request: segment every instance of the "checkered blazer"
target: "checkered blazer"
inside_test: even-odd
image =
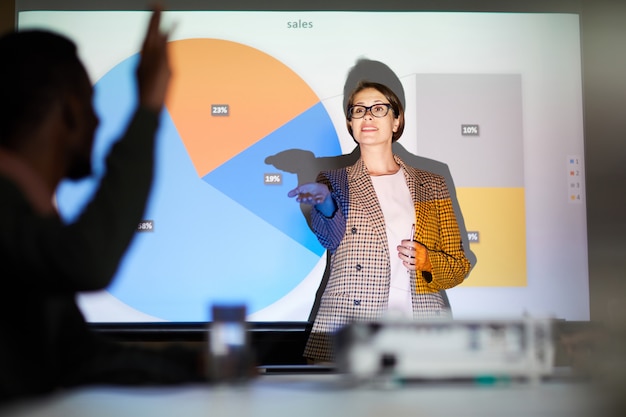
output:
[[[332,333],[341,326],[357,320],[377,320],[387,309],[390,278],[390,255],[386,236],[384,217],[364,161],[360,159],[353,165],[346,168],[321,172],[316,180],[327,185],[338,208],[332,218],[326,218],[316,210],[312,210],[312,227],[322,245],[328,249],[331,257],[330,274],[304,354],[308,358],[325,361],[333,361],[332,346]],[[402,168],[415,206],[416,220],[415,240],[426,246],[433,269],[431,275],[424,277],[421,271],[414,273],[411,283],[413,313],[415,318],[438,316],[446,307],[438,291],[448,289],[461,283],[470,271],[470,264],[465,255],[449,192],[442,176],[405,165],[397,155],[393,157]]]

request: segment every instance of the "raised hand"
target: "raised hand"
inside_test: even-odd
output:
[[[160,7],[155,7],[150,20],[144,40],[141,52],[141,58],[137,70],[137,77],[139,93],[139,102],[141,106],[146,107],[155,111],[160,111],[164,103],[171,75],[171,71],[167,49],[167,45],[168,33],[162,33],[159,29],[161,17],[161,11]]]

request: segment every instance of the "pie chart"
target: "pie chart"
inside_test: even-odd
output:
[[[268,157],[289,150],[304,150],[318,158],[342,154],[337,134],[323,103],[303,79],[279,60],[253,47],[227,40],[201,38],[172,41],[169,45],[173,76],[157,139],[155,179],[144,217],[152,226],[149,230],[137,232],[108,291],[119,300],[134,309],[162,320],[195,322],[210,320],[210,305],[218,302],[237,301],[246,303],[250,314],[274,304],[294,289],[317,265],[324,252],[308,225],[299,205],[286,194],[298,184],[297,174],[281,171],[265,162]],[[95,83],[94,105],[101,121],[96,137],[93,156],[94,176],[84,181],[63,183],[56,194],[61,216],[68,222],[75,220],[95,191],[105,171],[105,159],[111,147],[122,135],[136,105],[134,72],[139,58],[137,54],[121,61]]]

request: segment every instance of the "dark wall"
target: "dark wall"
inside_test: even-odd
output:
[[[586,142],[585,159],[586,164],[591,311],[591,319],[602,321],[610,319],[611,312],[616,312],[617,304],[624,304],[626,289],[626,172],[626,2],[606,0],[584,0],[582,26],[583,42],[585,137]]]
[[[13,29],[14,25],[14,18],[15,14],[14,1],[12,0],[0,0],[0,33]]]

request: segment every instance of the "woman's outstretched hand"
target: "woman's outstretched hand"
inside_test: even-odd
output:
[[[332,217],[336,210],[336,206],[334,201],[327,186],[323,184],[315,182],[300,185],[294,189],[288,192],[288,197],[295,197],[297,202],[305,204],[314,205],[317,210],[327,217]]]
[[[314,205],[323,203],[330,193],[327,186],[320,183],[315,182],[311,183],[303,184],[288,192],[288,197],[295,197],[297,202]]]

